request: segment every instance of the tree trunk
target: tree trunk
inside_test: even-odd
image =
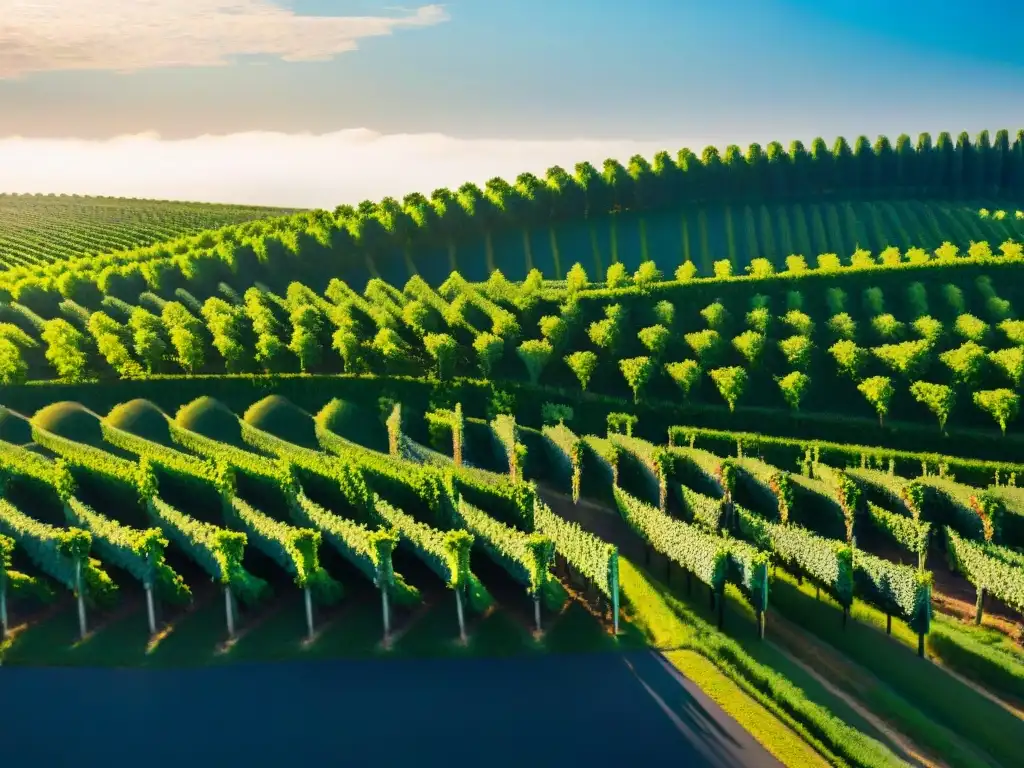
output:
[[[525,227],[522,231],[525,263],[527,273],[534,268],[534,264],[529,231]]]
[[[224,591],[225,597],[225,611],[229,639],[234,639],[235,635],[235,622],[234,607],[231,590],[230,586],[226,586]]]
[[[715,592],[713,588],[709,586],[709,606],[712,611],[714,611],[716,603],[716,597]]]
[[[461,593],[461,588],[457,587],[455,590],[457,613],[458,617],[460,637],[461,641],[465,643],[467,639]]]
[[[5,639],[9,632],[7,605],[7,578],[1,571],[0,574],[4,578],[0,582],[0,640]]]
[[[452,272],[457,272],[458,268],[456,254],[457,253],[456,246],[453,240],[449,240],[447,245],[448,255],[449,267]]]
[[[410,276],[417,275],[418,273],[412,258],[411,249],[409,245],[406,245],[403,249],[403,254],[405,265]]]
[[[386,588],[381,588],[382,609],[382,613],[384,637],[384,642],[387,643],[390,637],[390,610],[388,592]]]
[[[555,228],[552,224],[549,228],[549,239],[555,277],[556,279],[560,280],[565,278],[567,272],[563,270],[561,262],[560,253]]]
[[[489,227],[485,232],[485,249],[486,265],[489,275],[496,271],[494,256],[493,239]]]
[[[759,640],[763,640],[765,636],[765,624],[766,616],[765,612],[758,610],[757,613],[757,620],[758,636]]]
[[[886,618],[887,620],[886,629],[887,635],[891,635],[892,618],[891,614],[887,614]]]
[[[614,212],[610,218],[610,233],[611,263],[613,264],[619,262],[618,253],[617,228],[618,214]]]
[[[85,606],[82,579],[82,564],[81,559],[76,561],[76,577],[75,575],[76,584],[77,602],[80,631],[80,636],[83,640],[87,633],[86,611]]]
[[[593,257],[596,271],[595,281],[601,281],[604,275],[604,271],[596,233],[593,222],[591,221],[588,223]]]
[[[981,587],[976,587],[976,605],[975,618],[974,622],[976,625],[980,625],[982,620],[985,594],[985,590]]]
[[[152,636],[156,634],[156,622],[152,584],[146,584],[145,588],[147,608],[147,612],[150,635]]]
[[[541,612],[540,599],[538,595],[534,595],[533,599],[534,605],[534,613],[536,628],[538,633],[542,632],[541,617]]]
[[[923,659],[925,655],[925,637],[923,633],[918,633],[918,656]]]
[[[847,621],[849,613],[849,606],[843,606],[842,625],[843,629],[845,629],[847,625]]]
[[[315,634],[312,601],[310,588],[307,585],[304,589],[304,596],[307,630],[309,639],[312,640]]]

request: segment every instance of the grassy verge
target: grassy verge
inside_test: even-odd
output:
[[[620,556],[620,583],[623,594],[629,604],[631,618],[658,647],[696,653],[705,663],[696,662],[693,655],[674,655],[673,663],[697,684],[783,763],[793,766],[821,764],[823,757],[833,765],[883,766],[903,765],[901,761],[879,743],[861,733],[823,707],[809,700],[799,688],[779,674],[753,659],[741,646],[695,615],[679,613],[670,603],[664,589],[625,558]]]
[[[885,686],[868,687],[859,693],[871,708],[925,748],[942,755],[954,765],[976,764],[986,755],[1007,766],[1020,764],[1020,742],[1024,737],[1024,723],[936,665],[918,658],[911,644],[909,629],[894,620],[893,629],[897,642],[877,630],[885,623],[884,614],[858,601],[851,613],[853,621],[843,630],[839,605],[823,597],[816,601],[814,588],[808,584],[799,587],[792,577],[780,570],[772,585],[771,601],[774,609],[805,630],[831,645],[884,682]],[[933,724],[941,725],[960,738],[953,740]]]
[[[936,616],[926,642],[928,654],[936,658],[951,669],[989,689],[1017,707],[1024,707],[1024,655],[1004,633],[987,628],[964,624],[956,619],[944,616]],[[901,633],[900,640],[905,640]]]

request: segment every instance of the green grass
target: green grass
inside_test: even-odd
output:
[[[692,654],[673,654],[672,663],[713,698],[735,719],[786,765],[820,764],[822,755],[836,761],[862,765],[901,765],[900,761],[886,748],[807,696],[794,684],[749,656],[738,643],[719,632],[694,613],[683,610],[665,589],[627,559],[620,556],[620,580],[622,592],[629,605],[632,619],[658,647],[675,651],[688,651]]]
[[[851,613],[852,621],[843,630],[839,605],[823,597],[820,601],[815,599],[815,590],[809,583],[799,587],[794,579],[780,570],[772,585],[771,603],[774,608],[806,631],[833,646],[880,679],[895,697],[883,688],[866,688],[862,694],[870,708],[882,717],[889,718],[908,736],[927,748],[959,764],[983,764],[977,755],[932,725],[939,724],[1004,765],[1017,765],[1024,724],[1000,707],[932,663],[918,658],[909,641],[910,630],[897,620],[892,621],[895,640],[884,635],[884,614],[857,601]]]
[[[951,669],[979,683],[998,695],[1005,697],[1018,706],[1024,706],[1024,655],[1018,646],[1003,633],[989,628],[964,624],[956,619],[939,615],[933,620],[931,631],[926,640],[926,647],[929,655],[937,658]]]

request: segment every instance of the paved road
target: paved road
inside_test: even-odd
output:
[[[754,740],[688,681],[679,681],[650,651],[631,654],[582,654],[494,660],[341,661],[230,666],[177,670],[0,667],[0,740],[5,768],[73,766],[77,768],[135,766],[288,766],[315,760],[322,764],[371,767],[458,764],[469,766],[628,766],[668,760],[675,766],[778,766]]]

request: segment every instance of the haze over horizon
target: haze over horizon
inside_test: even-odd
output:
[[[381,0],[156,0],[144,4],[118,0],[0,0],[0,191],[116,195],[321,208],[530,171],[659,151],[802,139],[888,135],[1011,129],[1024,126],[1024,53],[1013,39],[1024,20],[1024,6],[999,0],[980,14],[962,17],[962,6],[942,0],[921,15],[918,2],[871,0],[736,0],[727,6],[708,1],[644,0],[626,5],[604,0],[563,0],[553,7],[538,0],[502,3],[462,0],[397,9]]]

